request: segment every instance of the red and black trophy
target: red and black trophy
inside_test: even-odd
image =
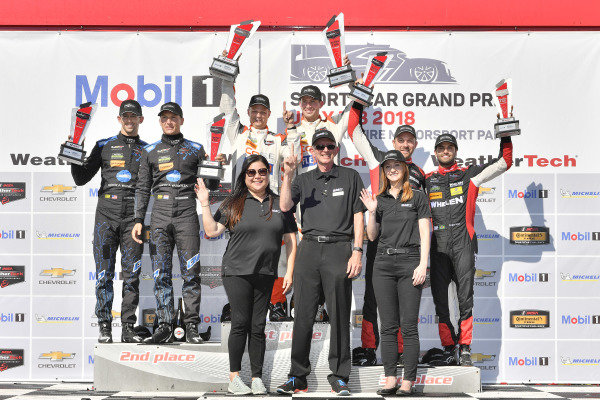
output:
[[[224,177],[224,169],[221,162],[215,160],[218,153],[222,138],[223,135],[228,126],[230,116],[223,113],[215,117],[212,122],[208,124],[208,135],[210,139],[210,156],[209,160],[203,160],[200,164],[197,176],[201,178],[215,179],[222,180]]]
[[[234,82],[239,72],[239,67],[238,60],[242,53],[242,50],[247,43],[250,36],[257,30],[261,23],[260,21],[255,21],[249,20],[236,25],[231,26],[226,48],[227,56],[220,55],[214,58],[213,62],[209,69],[211,75],[229,81]]]
[[[497,115],[498,121],[494,126],[496,138],[511,136],[520,135],[521,131],[519,127],[519,121],[514,118],[512,113],[513,109],[511,98],[511,91],[512,87],[510,79],[502,79],[496,86],[495,95],[497,99],[496,105],[499,112]]]
[[[355,72],[350,65],[343,65],[343,59],[345,55],[344,30],[344,17],[342,12],[340,14],[331,18],[323,31],[325,38],[326,47],[334,68],[330,70],[328,75],[330,87],[335,87],[354,82],[356,78]]]
[[[83,164],[86,152],[83,149],[83,142],[91,120],[97,108],[97,104],[93,104],[89,102],[80,105],[78,108],[73,108],[72,113],[72,119],[69,139],[63,144],[61,146],[58,158],[75,164],[81,165]]]
[[[355,101],[366,106],[371,106],[373,98],[373,85],[376,79],[380,74],[388,58],[387,52],[380,52],[373,57],[368,65],[368,68],[362,84],[360,83],[353,83],[351,86],[351,90],[350,97]]]

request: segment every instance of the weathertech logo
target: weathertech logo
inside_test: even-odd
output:
[[[25,266],[8,266],[4,265],[0,267],[0,289],[4,288],[17,283],[21,283],[25,281]]]
[[[24,365],[24,349],[0,349],[0,373],[8,369]]]
[[[0,205],[4,205],[18,200],[25,199],[26,195],[26,186],[24,182],[0,182]]]

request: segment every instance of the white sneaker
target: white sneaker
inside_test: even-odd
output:
[[[255,395],[265,395],[268,393],[267,390],[262,381],[261,378],[254,378],[253,377],[251,386],[252,388],[252,393]]]
[[[235,395],[248,395],[253,393],[253,390],[248,387],[241,379],[239,376],[235,376],[235,378],[231,381],[230,382],[228,386],[228,393]]]

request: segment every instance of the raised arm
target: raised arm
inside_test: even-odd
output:
[[[89,157],[87,157],[82,165],[71,164],[71,173],[75,183],[78,186],[82,186],[86,184],[93,178],[100,168],[102,163],[102,147],[97,142],[96,144],[90,153]]]
[[[240,117],[236,108],[235,91],[233,83],[222,79],[222,93],[219,108],[221,112],[231,116],[227,127],[225,127],[225,134],[233,147],[235,144],[237,137],[243,130],[243,126],[240,121]]]
[[[499,176],[508,170],[512,165],[513,149],[512,142],[510,137],[502,137],[500,143],[500,150],[499,157],[492,162],[479,167],[472,167],[474,173],[471,180],[476,187]]]

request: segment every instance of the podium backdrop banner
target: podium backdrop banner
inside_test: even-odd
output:
[[[346,50],[355,69],[361,71],[376,52],[386,51],[389,59],[375,88],[374,103],[363,115],[364,128],[375,146],[390,149],[395,128],[402,123],[415,126],[419,143],[412,159],[427,172],[436,168],[432,147],[437,136],[446,132],[458,137],[458,162],[462,165],[482,164],[498,156],[499,144],[492,131],[497,118],[491,92],[502,78],[512,78],[514,111],[523,135],[513,138],[515,160],[509,172],[480,187],[475,223],[480,250],[476,261],[473,358],[485,382],[600,382],[600,192],[598,92],[600,88],[600,32],[458,32],[346,32]],[[130,97],[141,102],[145,119],[139,130],[142,139],[150,143],[161,139],[157,113],[162,102],[177,101],[185,111],[184,136],[208,146],[204,126],[218,114],[222,83],[208,74],[213,55],[220,53],[228,33],[2,32],[0,46],[5,62],[0,65],[0,107],[2,118],[0,144],[0,380],[91,380],[94,365],[93,348],[98,332],[94,308],[95,268],[92,247],[92,233],[100,173],[84,188],[74,185],[68,164],[57,159],[60,144],[69,133],[71,108],[88,101],[99,105],[84,146],[89,153],[96,141],[118,134],[118,105]],[[331,63],[319,32],[258,32],[242,54],[236,88],[238,110],[245,124],[250,96],[261,92],[269,97],[273,111],[268,128],[283,133],[282,104],[298,112],[300,87],[316,83],[325,95],[324,114],[338,113],[349,103],[348,87],[329,89],[326,76]],[[201,231],[202,298],[200,330],[212,325],[213,339],[220,339],[219,313],[227,301],[220,278],[221,258],[229,236],[207,239]],[[440,345],[430,289],[424,291],[419,321],[422,351]],[[143,258],[139,323],[143,322],[144,311],[155,308],[151,265],[147,245]],[[357,169],[368,186],[369,169],[347,136],[343,139],[340,164]],[[364,274],[354,281],[354,346],[359,345]],[[121,281],[118,267],[115,276],[115,298],[113,306],[113,337],[120,338]],[[181,296],[181,278],[176,264],[172,275],[176,296]],[[225,139],[221,150],[229,155],[229,145]],[[225,182],[231,182],[231,170],[228,165]]]

